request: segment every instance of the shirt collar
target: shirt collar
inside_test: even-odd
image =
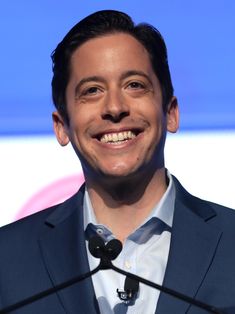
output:
[[[167,175],[169,182],[167,189],[158,203],[156,204],[151,212],[142,225],[144,224],[152,218],[155,217],[159,219],[164,222],[164,223],[170,227],[172,227],[175,200],[175,196],[176,194],[173,179],[171,175],[167,169]]]
[[[174,209],[175,197],[175,189],[173,180],[171,175],[168,170],[167,172],[167,176],[169,180],[169,183],[167,189],[162,197],[159,202],[155,206],[149,215],[141,225],[140,227],[143,226],[154,217],[159,219],[164,222],[167,226],[171,228],[172,226]],[[96,219],[92,205],[90,199],[87,189],[85,189],[84,202],[83,206],[84,210],[84,229],[85,231],[89,223],[97,227],[96,228],[96,229],[100,227],[103,228],[104,226],[100,224],[98,224]],[[109,228],[105,227],[107,231],[107,229]]]

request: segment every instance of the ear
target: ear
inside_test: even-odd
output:
[[[58,112],[56,111],[57,112],[53,112],[52,115],[54,130],[56,137],[61,146],[66,146],[69,142],[68,129],[67,125],[64,121],[64,120]]]
[[[174,96],[173,96],[168,105],[167,110],[167,114],[166,112],[167,118],[167,130],[172,133],[176,133],[179,127],[179,111],[177,98]]]

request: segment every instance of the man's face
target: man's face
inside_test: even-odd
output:
[[[70,78],[66,91],[67,108],[69,119],[69,125],[66,125],[61,117],[57,112],[53,114],[55,132],[61,145],[65,145],[70,141],[78,155],[84,168],[85,176],[101,175],[107,177],[126,177],[143,171],[152,171],[154,167],[164,165],[163,151],[166,131],[175,132],[178,127],[178,111],[176,99],[174,97],[169,104],[167,114],[163,114],[162,101],[162,96],[159,82],[154,72],[146,49],[133,36],[122,33],[117,33],[89,40],[79,47],[72,55]]]

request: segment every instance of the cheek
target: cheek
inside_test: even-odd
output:
[[[146,109],[146,116],[152,128],[156,130],[160,130],[166,126],[166,118],[161,108],[158,107],[160,107],[159,104],[153,104],[147,108]]]
[[[68,110],[69,117],[70,121],[70,130],[74,133],[80,134],[90,128],[97,116],[97,113],[93,110],[87,106],[80,104],[79,104],[75,106],[74,105],[73,110]]]

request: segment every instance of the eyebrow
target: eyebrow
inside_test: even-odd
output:
[[[121,75],[121,80],[124,79],[128,78],[130,76],[134,76],[136,75],[145,77],[150,83],[151,81],[149,77],[145,72],[138,70],[129,70],[125,72]]]

